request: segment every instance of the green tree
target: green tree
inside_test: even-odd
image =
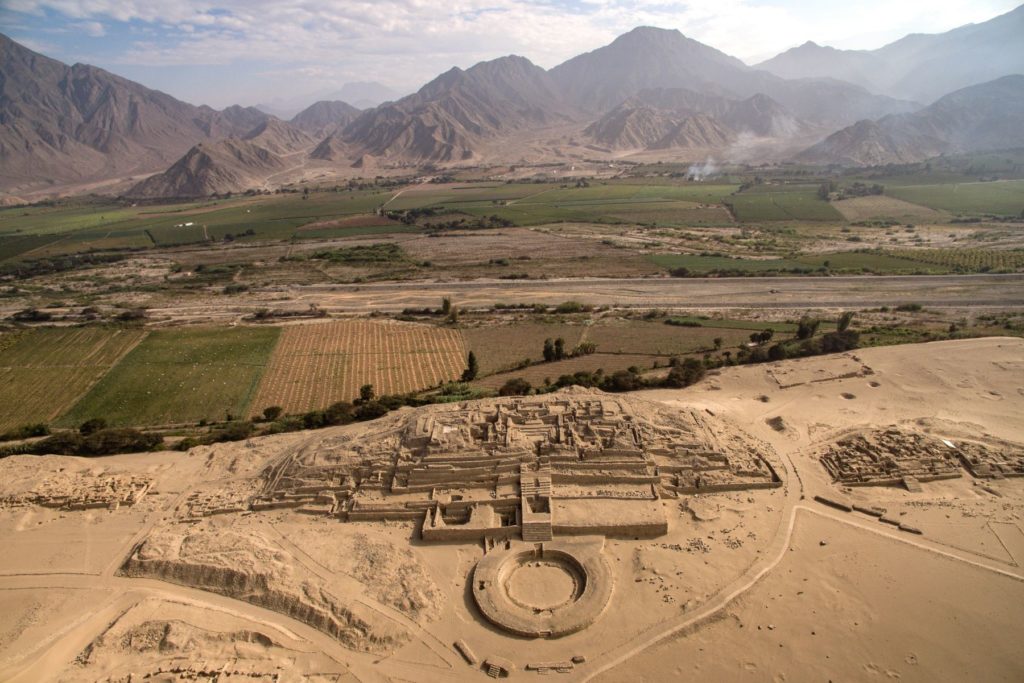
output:
[[[837,331],[841,333],[847,331],[849,328],[854,316],[854,312],[849,311],[843,313],[840,317],[837,323]]]
[[[544,341],[543,350],[543,357],[546,362],[550,362],[555,360],[555,349],[554,344],[552,339],[549,338]]]
[[[817,332],[820,322],[819,320],[805,316],[798,322],[797,339],[804,340],[812,338]]]
[[[479,370],[478,362],[474,352],[470,351],[467,358],[467,367],[462,375],[462,381],[471,381],[477,377]]]
[[[443,315],[449,315],[451,311],[452,307],[452,303],[450,297],[443,297],[442,302],[441,311]]]
[[[360,387],[359,393],[360,397],[360,401],[364,403],[371,401],[375,398],[375,393],[373,384],[366,384]]]
[[[706,369],[702,362],[694,358],[687,358],[680,363],[674,364],[670,370],[668,375],[664,382],[665,386],[676,388],[680,388],[692,385],[699,381],[704,377]]]
[[[590,355],[596,352],[597,345],[593,342],[581,342],[573,351],[572,356],[577,356]]]
[[[265,420],[269,421],[273,421],[277,419],[283,412],[283,408],[280,406],[268,406],[263,411],[263,416]]]
[[[713,341],[714,347],[716,351],[720,350],[724,343],[724,339],[721,337],[716,337]]]
[[[563,338],[560,337],[555,340],[554,345],[555,360],[561,360],[566,357],[565,350],[565,343]]]

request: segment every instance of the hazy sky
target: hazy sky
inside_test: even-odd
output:
[[[578,53],[596,49],[639,24],[674,29],[752,64],[808,40],[843,48],[875,48],[913,32],[933,33],[986,20],[1015,8],[1021,0],[694,0],[686,2],[643,0],[0,0],[0,31],[38,51],[68,63],[91,63],[191,102],[217,106],[298,100],[337,90],[344,82],[375,80],[407,93],[452,66],[468,67],[478,61],[518,53],[547,69]]]

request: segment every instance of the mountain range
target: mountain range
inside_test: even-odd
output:
[[[945,153],[1024,145],[1022,98],[1024,63],[1017,63],[1022,8],[984,24],[964,27],[940,36],[911,36],[872,53],[802,46],[754,68],[672,30],[642,27],[547,71],[521,56],[507,56],[443,73],[411,95],[363,109],[336,98],[316,102],[287,121],[251,107],[197,107],[90,65],[65,65],[0,36],[0,192],[24,194],[78,190],[91,183],[122,178],[119,191],[132,196],[197,196],[271,186],[277,182],[374,163],[411,166],[518,162],[533,139],[552,157],[600,153],[611,159],[638,154],[697,160],[713,154],[726,158],[741,140],[771,141],[802,162],[855,165],[903,162]],[[926,107],[918,103],[944,83],[962,83]],[[977,56],[996,52],[1003,56],[980,68]],[[901,70],[886,68],[903,55]],[[956,60],[963,62],[958,70],[942,67]]]
[[[787,79],[831,77],[859,85],[873,92],[928,104],[942,96],[965,87],[993,80],[1005,75],[1024,73],[1024,4],[1015,10],[980,24],[971,24],[937,35],[912,34],[876,50],[841,50],[808,42],[755,66]]]
[[[876,121],[865,120],[837,132],[800,154],[797,159],[804,162],[860,166],[922,161],[938,155],[1024,147],[1024,75],[1014,75],[962,89],[941,98],[929,106],[914,113],[887,116]]]
[[[70,66],[28,50],[0,33],[0,187],[21,186],[41,186],[151,172],[172,163],[197,142],[244,134],[265,121],[268,116],[255,109],[235,106],[218,111],[206,106],[194,106],[92,66],[80,64]]]

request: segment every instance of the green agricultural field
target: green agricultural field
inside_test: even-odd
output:
[[[154,331],[127,355],[59,421],[71,427],[93,417],[105,418],[110,424],[120,426],[169,424],[225,419],[226,415],[245,416],[279,334],[279,328],[182,328]]]
[[[713,318],[706,316],[673,316],[671,320],[680,326],[684,324],[697,326],[711,330],[730,330],[759,331],[770,329],[777,333],[795,333],[798,327],[796,323],[775,322],[750,320],[741,320]],[[744,340],[748,339],[748,335],[744,332]]]
[[[310,226],[299,229],[295,234],[295,239],[333,239],[358,236],[411,233],[419,232],[420,228],[415,225],[407,225],[395,222],[387,225],[353,225],[348,223],[343,227],[327,227],[317,228]]]
[[[1020,216],[1024,210],[1024,180],[1008,180],[1004,181],[925,185],[906,185],[897,187],[887,186],[886,195],[935,209],[961,214],[991,214],[1011,216]]]
[[[540,184],[514,184],[478,187],[470,186],[462,187],[438,186],[437,191],[419,190],[406,192],[386,205],[391,210],[432,207],[443,207],[478,217],[495,215],[523,226],[572,221],[621,224],[698,225],[722,225],[731,223],[730,217],[720,206],[722,200],[737,189],[736,185],[684,184],[648,185],[612,182],[577,188]]]
[[[599,354],[642,354],[668,357],[714,350],[714,338],[721,338],[725,348],[730,348],[749,340],[749,334],[743,329],[718,329],[667,325],[662,321],[612,320],[599,322],[587,328],[583,341],[595,343]]]
[[[324,224],[325,230],[332,229],[331,222],[365,216],[341,227],[349,231],[362,227],[372,227],[372,233],[408,231],[413,228],[397,223],[384,227],[372,212],[395,194],[389,191],[313,192],[305,199],[299,193],[151,206],[125,206],[118,204],[73,204],[50,207],[0,209],[0,260],[33,256],[49,256],[96,249],[137,248],[195,243],[206,239],[221,240],[227,235],[244,240],[289,239],[296,235],[299,228],[313,224]],[[181,224],[195,223],[187,227]]]
[[[1024,250],[994,250],[963,248],[946,248],[926,249],[902,249],[894,252],[898,257],[928,264],[939,270],[947,270],[953,272],[1018,272],[1024,269]]]
[[[739,271],[747,273],[763,273],[804,268],[809,267],[794,260],[778,258],[760,259],[733,258],[726,256],[708,256],[693,254],[656,254],[649,257],[652,262],[667,269],[685,268],[696,274],[718,271]]]
[[[5,333],[0,339],[0,432],[27,424],[52,421],[83,395],[121,358],[145,336],[144,331],[93,327],[89,328],[42,329]]]
[[[950,272],[950,268],[916,259],[874,251],[864,251],[828,253],[765,259],[733,258],[726,256],[710,256],[690,254],[657,254],[649,257],[654,263],[667,269],[685,268],[694,274],[717,272],[735,272],[741,274],[769,274],[774,272],[827,270],[831,272],[846,273],[908,274]]]
[[[798,256],[794,260],[806,267],[817,269],[826,268],[833,272],[847,272],[851,273],[864,272],[883,274],[903,274],[937,273],[948,272],[946,268],[930,266],[918,261],[886,253],[869,250],[863,251],[829,253]]]
[[[843,217],[830,203],[819,198],[816,190],[806,189],[774,189],[762,186],[729,197],[726,201],[740,222],[747,223],[766,221],[807,221],[840,222],[844,221]]]
[[[387,203],[386,208],[390,210],[404,210],[416,208],[443,206],[460,209],[466,206],[482,207],[507,202],[519,201],[555,189],[558,185],[525,183],[473,183],[462,185],[440,185],[408,190]]]

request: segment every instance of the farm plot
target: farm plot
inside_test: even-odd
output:
[[[655,363],[665,367],[668,363],[668,358],[645,354],[608,354],[596,353],[565,360],[538,364],[522,369],[491,375],[473,382],[473,387],[495,391],[511,378],[523,378],[535,387],[543,386],[546,379],[555,382],[563,375],[569,375],[579,372],[595,372],[599,369],[609,374],[635,366],[643,370],[653,368]]]
[[[854,198],[833,202],[832,206],[843,215],[846,220],[852,222],[875,220],[893,220],[902,222],[929,223],[944,221],[949,216],[936,210],[891,197],[883,196],[867,196]]]
[[[60,421],[70,427],[93,417],[105,418],[110,425],[131,426],[173,424],[206,420],[223,420],[227,415],[245,416],[280,331],[276,328],[179,328],[152,332],[93,387]]]
[[[281,406],[288,412],[301,412],[324,407],[339,401],[351,401],[358,396],[361,385],[372,384],[378,395],[406,393],[434,386],[459,377],[465,368],[464,348],[458,331],[423,325],[368,321],[339,321],[322,324],[310,324],[285,328],[252,404],[252,413],[257,413],[270,406]]]
[[[776,221],[813,221],[840,222],[844,220],[842,215],[828,202],[821,200],[813,190],[786,191],[768,191],[764,190],[740,193],[729,198],[726,202],[741,222]]]
[[[666,325],[662,323],[621,320],[598,323],[587,328],[583,341],[594,342],[600,354],[647,354],[661,356],[671,356],[715,350],[714,339],[721,338],[723,348],[732,348],[742,342],[748,341],[749,333],[744,330],[720,329]]]
[[[480,374],[484,375],[511,369],[515,367],[524,360],[537,361],[543,359],[543,346],[546,339],[563,338],[566,350],[571,351],[579,342],[584,329],[583,325],[570,325],[559,323],[526,322],[522,323],[504,324],[467,328],[462,331],[467,350],[475,352],[480,368]]]
[[[894,255],[902,258],[936,265],[955,272],[1017,272],[1024,269],[1024,250],[1004,250],[940,248],[938,249],[904,249],[891,251]]]
[[[807,266],[790,259],[777,258],[765,259],[747,259],[738,257],[701,255],[695,254],[653,254],[648,257],[654,264],[668,269],[685,268],[693,273],[724,272],[761,272],[765,273],[806,268]]]
[[[991,214],[1019,216],[1024,209],[1024,180],[1011,180],[1007,181],[927,185],[911,185],[896,187],[887,187],[886,194],[903,200],[935,209],[964,214]]]
[[[0,344],[0,422],[0,431],[32,423],[52,421],[77,400],[146,335],[144,331],[97,328],[77,328],[73,329],[40,329],[14,334],[10,344]]]

